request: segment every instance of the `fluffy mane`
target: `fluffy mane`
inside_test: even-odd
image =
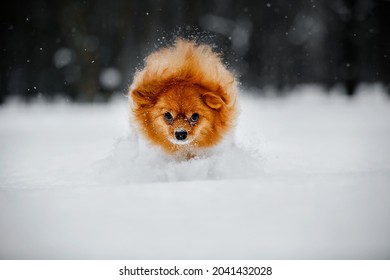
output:
[[[136,72],[132,85],[130,87],[130,96],[135,90],[144,96],[152,99],[166,88],[173,84],[190,83],[200,86],[212,92],[218,92],[228,107],[234,106],[238,89],[235,77],[225,68],[221,60],[220,55],[213,52],[210,46],[202,44],[197,45],[195,42],[182,39],[178,39],[172,47],[162,49],[149,55],[145,61],[145,67],[141,70]]]

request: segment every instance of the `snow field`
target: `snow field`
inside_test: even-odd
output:
[[[39,102],[29,105],[11,102],[0,108],[0,259],[271,259],[388,259],[390,255],[390,152],[390,103],[381,86],[362,86],[356,98],[351,99],[315,86],[297,88],[285,98],[274,97],[271,90],[266,97],[258,97],[248,90],[240,95],[241,114],[236,129],[236,146],[208,157],[179,162],[168,158],[136,136],[129,126],[126,98],[121,98],[106,105],[71,105],[61,101],[50,104]]]

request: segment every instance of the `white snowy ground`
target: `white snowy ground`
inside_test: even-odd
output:
[[[237,149],[228,149],[219,155],[185,162],[178,162],[162,157],[154,150],[137,139],[129,127],[126,99],[117,100],[107,105],[71,105],[61,101],[51,105],[41,102],[30,105],[12,102],[0,108],[0,259],[390,259],[390,102],[380,85],[360,88],[360,94],[351,100],[333,93],[327,94],[320,88],[313,86],[298,88],[286,98],[266,97],[258,98],[245,91],[240,97],[242,112],[236,131]]]

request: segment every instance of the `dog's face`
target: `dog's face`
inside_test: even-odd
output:
[[[178,39],[172,47],[161,49],[149,55],[145,60],[145,68],[136,72],[133,82],[129,89],[130,96],[132,100],[131,105],[135,121],[143,135],[154,144],[160,147],[168,153],[189,158],[203,153],[206,148],[210,148],[217,145],[232,127],[237,115],[236,97],[238,89],[234,75],[225,68],[218,53],[213,52],[210,46],[197,43],[193,41]]]
[[[148,98],[143,94],[139,92],[134,92],[132,97],[136,105],[135,115],[141,125],[142,130],[148,137],[153,142],[169,152],[173,152],[182,151],[190,153],[199,148],[206,148],[214,145],[220,141],[224,133],[230,126],[234,112],[230,112],[227,108],[225,103],[219,95],[208,91],[200,86],[188,84],[175,84],[170,86],[157,95],[154,95],[155,99]]]

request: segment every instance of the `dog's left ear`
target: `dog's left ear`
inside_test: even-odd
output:
[[[211,92],[207,92],[207,93],[202,94],[202,99],[206,105],[213,109],[218,110],[224,106],[225,104],[225,103],[221,97]]]

